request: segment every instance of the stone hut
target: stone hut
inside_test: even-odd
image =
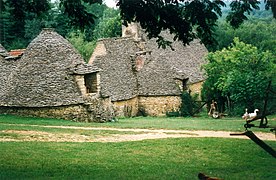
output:
[[[103,96],[110,97],[114,107],[116,116],[135,116],[141,114],[155,116],[161,116],[169,112],[178,110],[181,103],[180,96],[183,90],[188,90],[194,93],[200,93],[202,84],[205,78],[200,68],[204,61],[204,57],[207,53],[207,49],[197,40],[191,42],[189,46],[185,46],[180,42],[172,42],[172,48],[160,49],[158,46],[155,39],[148,40],[141,28],[136,24],[132,24],[128,27],[123,27],[123,37],[119,38],[100,39],[88,64],[93,64],[102,69],[100,73],[101,77],[101,92]],[[172,35],[163,31],[162,36],[172,41]]]
[[[20,114],[44,117],[50,117],[90,122],[91,121],[97,121],[104,122],[112,119],[114,113],[110,102],[109,97],[102,98],[99,93],[100,77],[99,75],[100,69],[93,65],[86,64],[79,53],[73,47],[68,41],[51,29],[44,29],[29,45],[20,59],[13,61],[1,58],[1,68],[7,70],[1,71],[0,92],[0,111],[3,113],[9,113]]]

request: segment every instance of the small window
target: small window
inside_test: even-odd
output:
[[[97,87],[97,77],[96,73],[92,74],[88,74],[84,75],[85,84],[86,88],[86,92],[89,93],[97,93],[98,88]]]

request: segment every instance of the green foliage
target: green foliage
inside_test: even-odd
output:
[[[215,39],[216,39],[218,43],[216,47],[208,47],[209,50],[221,50],[231,45],[233,42],[234,37],[237,37],[242,41],[248,44],[251,44],[255,46],[260,50],[264,51],[269,50],[276,56],[276,39],[275,41],[276,33],[276,20],[272,19],[273,18],[261,19],[251,18],[251,19],[242,24],[239,28],[235,29],[234,29],[228,24],[222,20],[219,21],[218,25],[215,30]]]
[[[230,3],[231,10],[232,10],[226,18],[226,19],[230,24],[232,27],[237,28],[246,20],[248,19],[245,14],[245,13],[249,13],[248,14],[254,9],[259,9],[258,3],[259,4],[260,2],[258,1],[234,1]],[[237,18],[238,17],[240,18]]]
[[[202,0],[187,1],[181,0],[141,0],[131,1],[119,0],[118,4],[120,8],[122,17],[125,24],[132,21],[141,23],[142,28],[146,29],[149,38],[158,38],[157,42],[161,47],[168,45],[168,41],[160,36],[160,32],[164,30],[169,30],[174,35],[174,40],[178,40],[182,41],[184,45],[189,44],[193,39],[198,38],[207,46],[212,46],[216,43],[213,35],[218,17],[222,15],[222,9],[225,5],[224,1]],[[256,0],[252,1],[246,0],[240,0],[238,1],[231,1],[230,5],[231,9],[226,17],[227,21],[230,22],[231,26],[236,28],[240,26],[247,18],[246,14],[250,13],[254,10],[259,9],[260,2]],[[267,0],[266,3],[267,9],[271,8],[275,17],[276,11],[276,4],[271,0]]]
[[[41,19],[37,18],[33,18],[35,19],[27,20],[25,22],[25,27],[24,25],[25,31],[25,33],[24,38],[30,40],[34,39],[40,32],[43,26]]]
[[[182,102],[181,100],[182,104],[181,102],[180,112],[181,112],[180,114],[185,117],[190,116],[192,116],[193,112],[193,101],[191,95],[187,92],[183,92],[181,98]]]
[[[276,1],[274,0],[263,0],[267,3],[266,4],[265,8],[267,9],[270,9],[270,7],[273,13],[273,17],[276,18]]]
[[[252,111],[256,108],[262,109],[261,103],[262,104],[265,96],[268,83],[273,77],[273,73],[275,73],[275,60],[273,63],[273,55],[269,52],[259,52],[257,48],[251,45],[243,43],[237,38],[235,38],[233,46],[211,54],[210,52],[207,58],[208,62],[204,67],[204,68],[208,75],[208,78],[204,84],[203,89],[203,97],[210,100],[210,94],[214,100],[221,96],[228,100],[228,110],[235,114],[239,114],[244,112],[245,107]],[[234,111],[231,111],[233,104]]]
[[[98,39],[103,38],[116,37],[121,36],[121,21],[119,12],[120,11],[105,7],[100,11],[97,13],[102,16],[98,19],[97,23],[93,27],[92,35],[90,33],[88,28],[87,31],[81,32],[83,31],[71,31],[68,36],[67,34],[67,39],[76,47],[85,60],[86,61],[88,61],[95,47],[96,43]],[[94,8],[98,7],[100,6],[94,6]],[[93,37],[86,37],[88,36],[92,36]]]
[[[168,40],[164,39],[159,35],[162,30],[167,29],[174,34],[174,40],[178,40],[182,41],[185,46],[195,38],[200,38],[204,44],[211,44],[214,40],[212,34],[212,30],[215,25],[216,20],[218,19],[217,14],[221,14],[221,7],[225,4],[221,1],[211,1],[207,0],[193,1],[185,1],[185,3],[181,3],[178,1],[174,1],[170,0],[166,1],[160,0],[147,0],[127,1],[119,0],[118,4],[120,8],[122,17],[125,25],[128,22],[135,21],[139,22],[142,28],[146,30],[149,38],[158,38],[157,43],[161,46],[168,44]]]
[[[77,0],[63,0],[60,2],[51,3],[46,0],[40,1],[36,0],[4,1],[1,0],[0,27],[0,43],[8,50],[13,49],[26,48],[29,43],[37,36],[44,27],[50,27],[55,29],[60,34],[69,40],[81,54],[86,61],[90,58],[96,43],[99,38],[121,36],[121,21],[119,11],[114,9],[108,8],[107,6],[98,4],[101,1],[95,0],[85,0],[81,1]],[[75,14],[70,14],[71,10],[75,12]]]
[[[7,49],[16,48],[25,48],[30,41],[30,39],[27,39],[33,36],[28,33],[34,34],[37,33],[37,26],[41,26],[38,20],[35,24],[33,19],[39,19],[47,13],[50,9],[50,5],[48,0],[11,0],[9,1],[2,1],[1,5],[2,7],[0,13],[0,40],[1,44],[5,46]],[[35,25],[30,32],[29,30],[31,26]],[[28,29],[26,33],[25,29],[25,25]],[[32,30],[36,30],[33,33]]]
[[[171,112],[166,112],[166,117],[180,117],[180,112],[178,111],[169,111]]]
[[[11,8],[7,7],[6,7],[2,4],[0,5],[4,6],[1,8],[0,15],[0,43],[6,47],[4,48],[8,48],[8,46],[7,46],[14,38],[14,33],[13,35],[10,31],[13,26],[14,26],[14,22],[9,18],[11,18],[11,14],[9,9]]]
[[[179,115],[184,117],[193,116],[195,112],[199,106],[196,102],[196,101],[198,98],[198,94],[193,95],[193,96],[189,93],[186,91],[184,91],[181,96],[181,102],[180,111]]]
[[[96,3],[102,3],[102,0],[60,0],[60,4],[59,4],[62,8],[64,14],[69,17],[71,25],[81,29],[82,31],[87,27],[92,26],[90,25],[94,24],[96,17],[93,13],[87,11],[87,9],[85,3],[91,4]]]
[[[98,39],[102,38],[117,37],[121,36],[122,32],[121,33],[122,26],[121,22],[121,18],[118,10],[108,8],[104,10],[103,16],[99,19],[99,23],[95,26],[95,28],[93,32],[93,39],[97,40]]]
[[[79,52],[83,57],[86,62],[88,62],[90,58],[94,48],[95,48],[96,42],[96,41],[89,42],[85,41],[85,33],[83,33],[79,31],[75,32],[71,32],[67,38],[70,42]]]

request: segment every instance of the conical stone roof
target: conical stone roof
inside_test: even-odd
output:
[[[12,59],[6,60],[5,57],[7,56],[4,56],[0,55],[0,101],[2,104],[3,100],[7,94],[8,87],[7,89],[7,87],[9,83],[9,78],[11,74],[15,69],[17,66],[18,61],[16,59]]]
[[[29,45],[19,62],[16,69],[10,76],[8,88],[8,93],[3,103],[6,106],[31,107],[59,106],[83,103],[84,101],[80,91],[75,80],[74,74],[69,70],[71,69],[84,63],[84,62],[81,56],[69,42],[51,29],[44,29]]]
[[[0,56],[4,57],[9,56],[9,54],[7,50],[0,44]]]

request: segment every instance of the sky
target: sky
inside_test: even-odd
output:
[[[112,7],[112,8],[116,7],[116,3],[115,0],[103,0],[103,1],[108,7]]]

